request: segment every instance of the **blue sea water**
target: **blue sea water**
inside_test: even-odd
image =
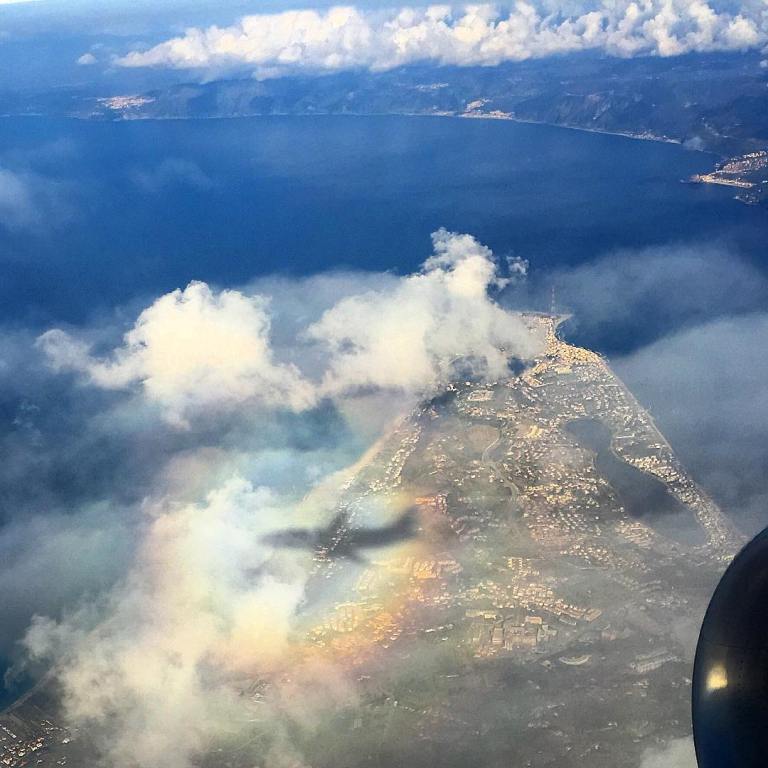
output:
[[[768,235],[766,210],[732,201],[730,190],[681,184],[683,177],[711,168],[713,157],[671,145],[538,125],[431,117],[369,117],[318,116],[192,121],[83,122],[37,118],[0,118],[0,172],[11,173],[26,186],[25,209],[4,208],[0,193],[0,323],[42,326],[52,322],[81,322],[100,310],[155,295],[196,279],[235,285],[263,273],[305,274],[340,266],[371,270],[412,271],[429,254],[429,233],[440,227],[472,233],[496,251],[528,258],[534,269],[584,262],[613,249],[673,242],[709,242],[716,237],[756,260]]]

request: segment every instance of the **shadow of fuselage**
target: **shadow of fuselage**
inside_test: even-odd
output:
[[[415,534],[416,509],[411,509],[390,525],[378,528],[355,528],[350,525],[350,514],[346,511],[340,512],[329,525],[321,528],[293,528],[268,534],[261,539],[262,543],[275,548],[300,549],[311,551],[324,558],[363,561],[361,550],[381,548],[412,538]]]

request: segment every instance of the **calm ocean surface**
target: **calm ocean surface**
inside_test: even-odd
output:
[[[534,269],[583,262],[614,248],[720,239],[757,261],[768,238],[768,214],[733,201],[730,190],[681,184],[680,179],[709,168],[713,158],[678,146],[513,122],[421,117],[334,117],[318,116],[195,121],[99,123],[30,118],[0,120],[0,167],[21,178],[28,193],[24,210],[5,209],[0,195],[0,322],[38,326],[53,322],[81,322],[103,309],[158,294],[197,279],[232,285],[264,273],[304,274],[341,266],[372,270],[411,271],[429,254],[429,233],[441,226],[475,235],[499,253],[527,257]]]

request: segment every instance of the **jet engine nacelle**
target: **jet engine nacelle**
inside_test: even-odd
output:
[[[765,768],[768,764],[768,528],[748,544],[736,557],[724,574],[710,602],[701,630],[694,663],[692,712],[695,747],[699,768]]]

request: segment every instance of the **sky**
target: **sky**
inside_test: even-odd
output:
[[[38,0],[5,6],[0,14],[0,62],[5,61],[5,77],[0,76],[0,87],[19,89],[52,85],[119,87],[236,76],[270,78],[299,73],[318,74],[347,70],[382,71],[425,61],[439,66],[494,66],[500,63],[589,51],[613,57],[657,56],[672,57],[692,52],[763,50],[768,42],[768,16],[761,0],[747,0],[736,4],[719,0],[620,0],[616,2],[524,0],[509,4],[444,5],[421,3],[405,6],[375,3],[336,5],[325,3],[248,2],[241,0],[213,4],[191,0],[158,4],[113,2]]]

